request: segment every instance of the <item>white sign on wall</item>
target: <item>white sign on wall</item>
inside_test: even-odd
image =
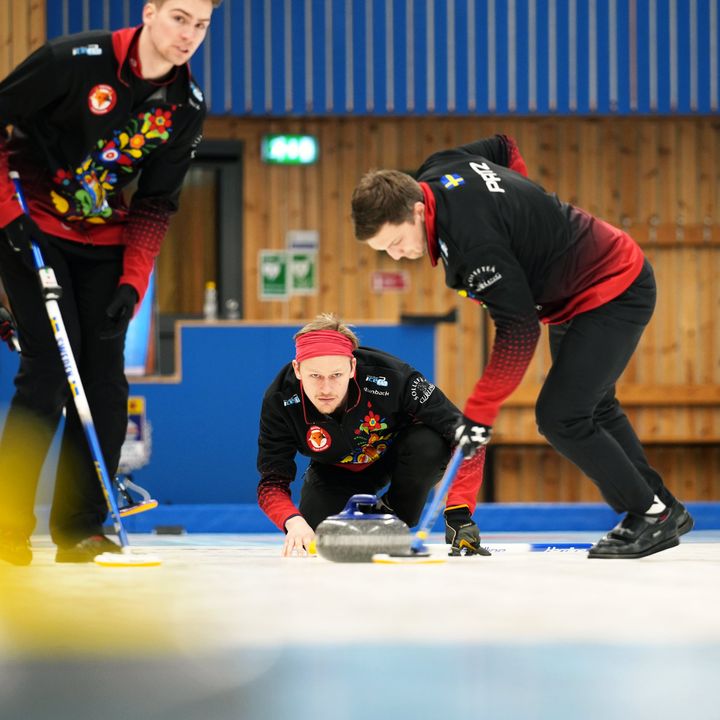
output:
[[[286,246],[288,250],[293,251],[316,252],[319,248],[319,231],[315,230],[289,230],[286,234]]]

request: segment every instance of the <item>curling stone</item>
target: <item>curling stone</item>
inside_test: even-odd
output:
[[[372,562],[373,555],[384,553],[392,555],[410,553],[411,538],[408,526],[395,515],[375,512],[377,500],[376,495],[358,494],[351,497],[343,510],[339,514],[330,516],[320,523],[316,530],[316,545],[318,554],[325,559],[337,562]]]

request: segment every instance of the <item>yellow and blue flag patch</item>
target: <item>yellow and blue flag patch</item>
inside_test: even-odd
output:
[[[465,183],[464,179],[458,174],[445,174],[441,179],[443,186],[447,189],[452,189],[460,186]]]

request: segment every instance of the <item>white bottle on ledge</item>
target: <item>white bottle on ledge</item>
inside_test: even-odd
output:
[[[203,311],[204,319],[208,321],[214,321],[218,319],[218,303],[216,282],[212,281],[208,281],[205,285],[204,300]]]

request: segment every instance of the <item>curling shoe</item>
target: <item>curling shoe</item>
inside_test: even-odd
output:
[[[0,559],[17,566],[26,566],[31,563],[33,556],[29,539],[26,534],[13,530],[0,531]]]
[[[121,553],[121,548],[103,535],[94,535],[80,541],[73,545],[58,548],[56,553],[55,562],[60,563],[81,563],[92,562],[96,556],[105,553]]]
[[[614,528],[588,551],[588,558],[604,558],[627,559],[640,558],[677,546],[679,542],[678,528],[670,510],[666,511],[657,517],[651,517],[630,513]]]
[[[694,520],[683,504],[678,501],[676,501],[670,508],[670,516],[675,522],[677,526],[677,531],[679,536],[683,535],[691,531],[694,526]]]

